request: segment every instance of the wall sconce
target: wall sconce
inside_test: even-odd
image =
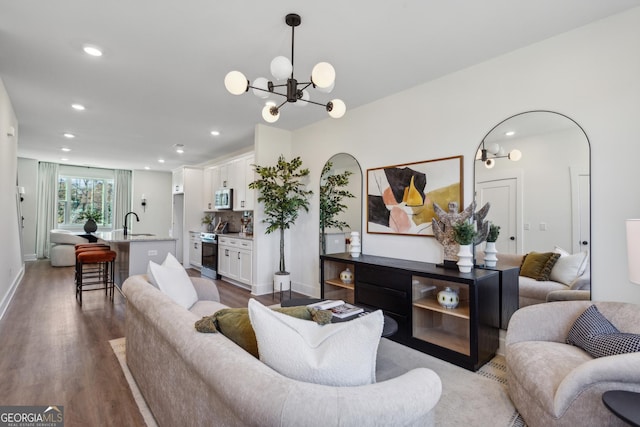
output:
[[[518,161],[522,158],[522,153],[518,149],[511,150],[508,154],[504,154],[504,150],[499,144],[495,143],[490,144],[486,149],[485,144],[482,140],[482,148],[480,151],[480,157],[475,160],[480,160],[484,163],[486,168],[490,169],[495,166],[495,159],[502,158],[507,158],[513,161]]]
[[[141,199],[141,206],[143,207],[143,211],[147,212],[146,211],[147,200],[145,194],[142,194]]]
[[[23,186],[19,186],[18,189],[18,193],[20,196],[20,201],[22,202],[24,201],[25,189]]]

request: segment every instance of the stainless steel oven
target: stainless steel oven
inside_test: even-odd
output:
[[[218,246],[217,235],[214,233],[201,233],[202,262],[201,275],[207,277],[214,279],[219,279],[219,276],[217,272],[218,258]]]

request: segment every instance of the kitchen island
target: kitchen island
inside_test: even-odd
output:
[[[150,234],[132,234],[124,235],[123,230],[118,230],[111,232],[99,232],[93,233],[100,243],[108,244],[112,250],[116,252],[116,256],[114,278],[116,286],[121,290],[122,284],[129,276],[139,274],[146,274],[149,261],[153,261],[159,264],[163,262],[168,252],[175,255],[176,251],[176,238],[166,236]]]

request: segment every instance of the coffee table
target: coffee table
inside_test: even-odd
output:
[[[633,426],[640,426],[640,393],[618,390],[606,391],[602,396],[603,402],[608,409],[621,419]]]
[[[322,301],[322,299],[312,298],[296,298],[292,299],[281,301],[281,307],[304,306]],[[383,313],[384,319],[383,330],[381,336],[386,337],[391,336],[397,332],[398,328],[397,322],[389,316]],[[362,314],[356,314],[346,318],[338,318],[334,316],[332,318],[332,323],[338,323],[352,320],[360,316]],[[363,307],[366,313],[372,312],[373,310]]]

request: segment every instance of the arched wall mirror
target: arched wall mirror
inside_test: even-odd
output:
[[[362,216],[362,185],[363,177],[360,165],[352,155],[345,153],[340,153],[331,157],[324,166],[320,180],[320,254],[326,254],[347,252],[347,240],[352,231],[361,232]]]
[[[584,130],[573,120],[561,114],[548,111],[531,111],[512,116],[498,124],[483,138],[476,154],[475,169],[475,195],[478,208],[490,201],[491,207],[486,219],[501,227],[496,247],[499,253],[525,254],[531,252],[552,252],[558,246],[571,254],[590,249],[590,143]]]

